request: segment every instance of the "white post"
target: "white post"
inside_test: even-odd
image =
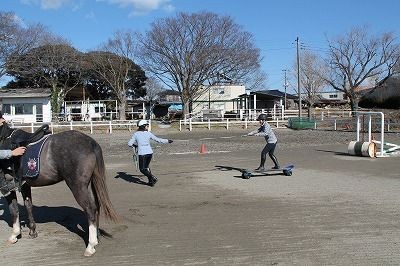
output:
[[[276,106],[274,103],[273,110],[273,120],[275,120],[276,116]]]
[[[256,114],[256,108],[257,110],[256,103],[256,94],[254,94],[253,97],[254,105],[253,103],[254,110],[254,114]]]
[[[192,118],[189,118],[189,131],[192,131]]]
[[[54,134],[54,129],[53,124],[51,121],[50,126],[52,134]]]
[[[179,123],[179,131],[182,131],[182,120],[180,120]]]
[[[356,126],[357,134],[356,141],[359,141],[360,139],[360,121],[359,116],[357,113],[357,117]]]
[[[381,116],[381,146],[380,148],[381,152],[381,156],[383,156],[384,148],[384,116],[383,112],[380,112]]]
[[[94,122],[90,121],[90,134],[93,134],[93,123]]]
[[[73,124],[72,126],[73,122],[71,119],[70,124],[70,130],[73,130]]]
[[[115,109],[116,113],[116,118],[118,114],[118,103],[116,99],[115,103],[116,101],[116,111]],[[117,120],[121,118],[119,116]],[[112,121],[112,117],[111,115],[111,119]],[[111,134],[111,131],[110,132]]]
[[[111,135],[112,131],[112,122],[110,119],[109,124],[109,132]]]
[[[334,119],[334,131],[338,130],[337,129],[337,126],[336,119]]]
[[[34,125],[32,121],[31,126],[31,133],[34,133]]]
[[[371,114],[368,115],[368,121],[369,119],[368,124],[368,142],[371,142],[372,138],[372,123]]]
[[[229,127],[229,119],[226,119],[226,128],[228,131]]]
[[[245,127],[247,130],[248,126],[248,119],[246,117],[245,122]]]

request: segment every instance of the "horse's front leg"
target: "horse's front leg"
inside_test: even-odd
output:
[[[9,195],[6,198],[8,204],[12,222],[12,226],[13,228],[11,236],[7,239],[7,244],[13,244],[17,242],[18,238],[21,234],[21,230],[19,218],[19,209],[17,199],[17,195],[15,191],[11,191]]]
[[[25,184],[21,187],[21,192],[24,199],[24,204],[26,208],[28,216],[28,228],[30,229],[29,234],[30,238],[36,238],[38,235],[36,229],[36,224],[34,220],[32,208],[33,208],[31,192],[31,188],[29,185]]]

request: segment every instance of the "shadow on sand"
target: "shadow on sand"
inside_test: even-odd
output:
[[[317,152],[334,153],[332,154],[343,156],[352,156],[347,153],[334,151],[328,150],[324,150],[316,149]]]
[[[88,224],[87,219],[85,213],[80,209],[74,207],[64,206],[55,207],[43,206],[33,206],[32,210],[36,224],[42,224],[51,222],[55,222],[69,230],[71,232],[76,234],[84,240],[87,246],[88,240],[88,232],[87,234]],[[0,210],[4,210],[1,216],[0,214],[0,219],[6,221],[10,227],[12,226],[11,221],[11,217],[6,199],[1,197],[0,202]],[[27,227],[29,221],[25,207],[23,205],[19,205],[21,225],[23,227]],[[104,232],[102,229],[100,233]],[[104,234],[107,236],[107,233]],[[10,229],[11,234],[11,228]]]
[[[117,172],[117,175],[113,178],[120,178],[128,182],[133,183],[139,184],[142,185],[148,185],[148,183],[143,181],[139,178],[133,175],[129,174],[128,174],[125,172]]]
[[[240,175],[235,175],[232,177],[243,179],[249,179],[250,177],[249,178],[245,178],[243,177],[243,172],[248,171],[252,172],[251,176],[252,177],[270,176],[281,175],[283,174],[280,172],[272,172],[268,173],[266,172],[262,172],[256,173],[258,172],[253,172],[252,171],[247,169],[234,167],[230,166],[226,166],[216,165],[216,170],[225,171],[232,171],[232,170],[241,172],[242,174]]]

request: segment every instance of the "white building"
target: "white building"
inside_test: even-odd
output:
[[[217,110],[221,110],[222,113],[227,112],[239,109],[238,108],[236,99],[241,95],[245,93],[245,86],[241,85],[224,84],[220,85],[215,85],[211,86],[199,97],[195,101],[193,105],[193,112],[195,113],[205,109]]]
[[[320,92],[319,94],[319,97],[324,100],[337,101],[342,101],[346,99],[344,92],[340,91],[328,91],[324,92]]]
[[[111,117],[115,113],[116,116],[117,111],[111,112],[113,111],[107,112],[106,107],[107,103],[112,103],[117,107],[117,101],[113,100],[114,101],[108,100],[99,100],[95,101],[88,100],[84,101],[64,101],[62,113],[60,117],[67,121],[76,120],[80,121],[81,120],[86,121],[97,120],[101,120],[107,116]]]
[[[51,93],[50,89],[39,89],[0,89],[0,108],[3,113],[3,117],[8,121],[23,123],[29,123],[42,122],[47,123],[51,122],[52,118],[51,109]]]

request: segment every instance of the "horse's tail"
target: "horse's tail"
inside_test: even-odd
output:
[[[94,152],[96,157],[96,165],[93,174],[92,178],[92,182],[97,198],[100,208],[104,213],[106,218],[116,222],[120,221],[120,216],[116,213],[109,197],[106,183],[105,166],[101,147],[96,143],[94,148]]]

